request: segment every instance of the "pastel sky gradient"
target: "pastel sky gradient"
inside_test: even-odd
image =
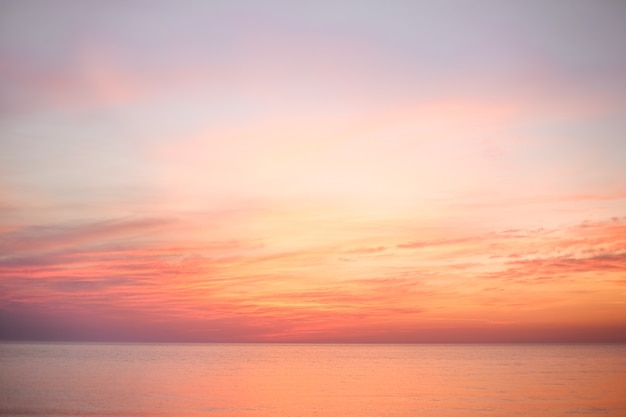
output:
[[[626,341],[626,3],[612,0],[428,1],[189,1],[1,0],[0,5],[0,340],[45,340],[243,342],[441,342]]]

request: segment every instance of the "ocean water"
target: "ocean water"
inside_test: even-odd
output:
[[[242,416],[305,417],[309,416],[400,417],[522,416],[526,417],[585,416],[626,417],[626,345],[372,345],[290,344],[114,344],[2,343],[0,347],[0,416]]]

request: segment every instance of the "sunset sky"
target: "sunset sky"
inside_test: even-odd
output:
[[[40,340],[241,342],[418,342],[626,341],[626,3],[612,0],[500,1],[286,1],[69,1],[0,0],[0,340]]]

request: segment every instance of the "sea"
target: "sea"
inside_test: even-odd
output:
[[[570,344],[295,344],[112,344],[90,343],[0,343],[0,416],[73,416],[151,416],[321,417],[475,417],[479,416],[510,417],[603,416],[626,417],[626,345]]]

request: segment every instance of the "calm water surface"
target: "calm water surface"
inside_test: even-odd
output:
[[[626,416],[626,345],[355,345],[187,344],[28,344],[0,343],[0,416],[269,416],[415,417],[506,416]]]

